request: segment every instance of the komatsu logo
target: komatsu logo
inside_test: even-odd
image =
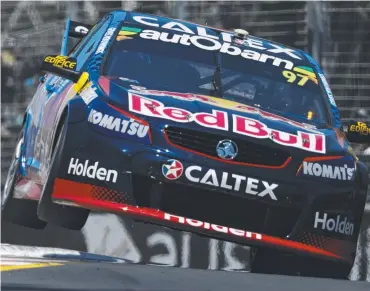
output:
[[[342,165],[344,166],[335,166],[323,164],[308,162],[304,161],[303,164],[303,174],[312,176],[341,180],[350,180],[352,179],[355,168],[351,168],[347,166],[347,164]]]
[[[318,229],[327,230],[325,231],[340,233],[346,235],[353,235],[354,229],[354,224],[346,217],[343,218],[339,215],[333,218],[328,218],[328,214],[324,212],[323,216],[320,217],[320,213],[316,211],[315,215],[314,228]]]
[[[128,119],[130,120],[122,118],[114,117],[92,109],[90,113],[88,118],[88,122],[92,123],[101,127],[113,131],[134,136],[136,135],[137,137],[142,138],[146,136],[149,130],[149,126],[138,123],[134,118]]]

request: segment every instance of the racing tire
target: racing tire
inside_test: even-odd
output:
[[[285,254],[277,250],[263,249],[258,249],[251,263],[251,273],[275,274],[282,275],[301,276],[323,278],[342,279],[347,280],[352,268],[351,264],[347,264],[304,256],[300,256],[291,254]]]
[[[54,203],[51,198],[54,187],[55,178],[59,169],[66,136],[66,130],[67,128],[66,123],[67,119],[63,118],[60,122],[60,129],[57,133],[57,140],[53,152],[49,172],[44,186],[42,190],[40,200],[38,205],[37,214],[39,218],[49,223],[73,230],[81,230],[85,224],[89,215],[90,210],[81,208],[58,204]]]
[[[4,187],[1,197],[1,216],[3,220],[16,224],[36,229],[44,229],[47,223],[39,219],[37,215],[37,211],[38,201],[32,200],[20,199],[14,198],[14,191],[18,173],[19,167],[19,162],[21,158],[21,151],[23,143],[24,133],[24,127],[21,132],[17,141],[17,145],[14,151]]]

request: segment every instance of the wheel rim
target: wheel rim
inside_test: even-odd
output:
[[[18,167],[18,163],[21,151],[21,147],[23,142],[23,138],[21,138],[18,142],[18,143],[14,152],[10,166],[8,172],[6,181],[2,192],[1,201],[1,206],[3,207],[9,197],[9,193],[12,187]]]

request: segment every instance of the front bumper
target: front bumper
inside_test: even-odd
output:
[[[360,203],[356,200],[356,189],[333,187],[327,184],[323,185],[295,182],[293,176],[290,180],[281,170],[272,170],[249,168],[233,165],[227,165],[169,147],[158,147],[142,145],[125,140],[104,136],[84,127],[85,123],[69,125],[62,161],[52,197],[57,203],[73,203],[78,206],[130,215],[138,219],[240,243],[258,246],[271,246],[289,251],[341,260],[352,264],[355,256],[357,238],[362,215]],[[162,172],[162,165],[171,158],[182,162],[184,169],[193,164],[206,169],[239,174],[244,176],[279,184],[276,194],[277,200],[273,200],[270,196],[246,195],[244,190],[239,192],[228,189],[197,183],[189,183],[184,176],[172,181],[165,178]],[[72,175],[68,172],[71,158],[78,159],[82,163],[88,161],[92,163],[97,161],[106,169],[116,170],[118,174],[116,181],[104,179],[94,179],[81,175]],[[353,224],[353,230],[341,232],[339,225],[343,219],[336,220],[338,225],[331,230],[319,227],[339,215]],[[326,216],[326,222],[320,224]],[[315,228],[315,219],[319,219]]]

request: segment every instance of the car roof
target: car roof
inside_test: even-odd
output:
[[[155,22],[158,24],[157,28],[163,27],[166,23],[173,22],[182,24],[189,28],[192,31],[196,33],[198,27],[204,27],[209,32],[214,32],[218,34],[223,32],[230,34],[234,34],[234,31],[210,26],[180,19],[168,17],[169,16],[160,16],[152,14],[133,11],[128,11],[120,10],[112,12],[115,16],[119,17],[121,21],[126,21],[131,20],[135,16],[140,16],[157,19],[157,21],[153,21],[153,25]],[[306,57],[307,53],[299,49],[274,41],[270,40],[260,37],[249,34],[248,38],[261,41],[264,44],[268,46],[270,44],[276,45],[283,48],[290,49],[300,56],[303,60],[308,61]],[[248,30],[249,29],[242,27],[239,28]]]

